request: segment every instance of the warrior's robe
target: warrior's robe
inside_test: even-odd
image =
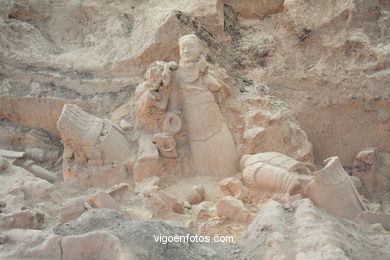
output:
[[[197,174],[204,175],[220,176],[221,177],[233,175],[237,173],[238,163],[238,157],[232,136],[224,121],[222,114],[211,91],[215,92],[220,90],[223,84],[209,74],[206,62],[202,59],[189,67],[180,66],[175,74],[176,84],[180,93],[181,105],[186,125],[186,130],[190,144],[192,164]]]

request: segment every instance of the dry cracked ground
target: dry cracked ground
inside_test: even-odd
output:
[[[390,221],[386,217],[390,210],[390,0],[380,0],[70,0],[0,0],[0,259],[7,259],[325,259],[390,259]],[[324,167],[323,160],[337,156],[353,187],[359,194],[363,208],[384,217],[368,223],[360,219],[338,217],[309,199],[242,184],[241,172],[227,180],[191,175],[190,171],[136,181],[132,178],[132,163],[138,152],[135,112],[135,89],[144,79],[144,72],[153,61],[180,61],[178,39],[192,32],[200,39],[204,56],[212,69],[222,75],[232,94],[220,106],[225,121],[233,136],[238,155],[278,152],[297,165],[313,165],[315,171]],[[56,126],[65,104],[74,104],[95,117],[110,119],[127,139],[132,154],[125,170],[129,181],[87,184],[64,180],[64,141]],[[185,236],[190,233],[206,236],[233,236],[233,243],[155,243],[154,235]],[[335,192],[333,201],[341,200]]]

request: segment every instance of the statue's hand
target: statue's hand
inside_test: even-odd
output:
[[[150,99],[152,99],[154,101],[159,101],[161,98],[161,93],[153,90],[149,90],[147,97]]]
[[[172,61],[168,63],[168,67],[169,65],[170,70],[174,70],[178,69],[178,64],[174,61]]]

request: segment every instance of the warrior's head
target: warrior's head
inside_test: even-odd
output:
[[[201,53],[200,42],[199,38],[194,34],[189,34],[181,37],[179,40],[180,57],[181,61],[186,62],[193,62],[197,61]]]

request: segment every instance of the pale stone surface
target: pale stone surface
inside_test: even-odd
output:
[[[102,191],[97,194],[90,199],[92,203],[95,208],[104,208],[109,209],[116,210],[120,212],[122,211],[121,207],[117,201],[107,193]]]
[[[84,259],[88,260],[99,259],[111,259],[115,260],[120,259],[121,251],[121,243],[117,237],[113,235],[108,232],[102,231],[97,231],[75,236],[66,236],[62,238],[61,245],[63,252],[62,256],[64,260]]]
[[[115,198],[115,197],[120,195],[124,192],[128,190],[129,190],[129,184],[125,183],[120,183],[113,186],[106,190],[106,191],[111,197]]]
[[[135,93],[136,101],[136,119],[141,135],[138,140],[139,148],[138,156],[134,170],[136,180],[153,175],[159,175],[161,166],[164,162],[158,159],[155,152],[155,148],[150,144],[151,135],[153,135],[152,140],[162,157],[189,159],[192,165],[186,164],[186,168],[191,167],[197,175],[227,176],[235,174],[237,170],[237,155],[233,139],[224,121],[218,104],[223,101],[223,93],[229,92],[228,87],[223,82],[216,78],[209,72],[207,62],[201,57],[200,40],[195,34],[183,36],[179,40],[179,47],[181,58],[179,66],[173,62],[168,63],[157,61],[151,64],[145,74],[146,81],[138,86]],[[182,127],[182,121],[186,122],[185,130],[190,148],[190,158],[184,153],[180,154],[176,152],[176,143],[174,136],[179,133]]]
[[[157,147],[153,144],[152,140],[152,136],[143,135],[139,138],[138,142],[140,149],[138,153],[138,157],[135,163],[133,170],[133,176],[135,181],[139,181],[143,179],[148,178],[152,176],[159,175],[161,174],[161,169],[159,163],[159,153]]]
[[[244,204],[239,200],[233,197],[229,196],[226,196],[220,199],[216,205],[216,211],[218,216],[225,217],[229,220],[233,221],[234,222],[238,222],[249,223],[252,219],[252,214],[249,210],[245,208]]]
[[[184,212],[184,207],[182,202],[178,201],[178,199],[156,186],[147,186],[142,189],[141,197],[140,199],[144,206],[153,212],[153,217],[160,217],[173,212],[181,214],[185,213]]]
[[[325,161],[325,167],[322,169],[314,173],[314,179],[308,184],[307,191],[307,196],[313,201],[315,205],[326,210],[326,211],[339,217],[343,217],[353,219],[358,216],[361,212],[366,210],[366,207],[363,203],[355,187],[347,174],[343,169],[339,160],[338,157],[331,157]]]
[[[186,199],[191,205],[196,204],[198,204],[204,200],[205,200],[206,196],[205,190],[203,186],[195,186],[189,191],[186,197]]]
[[[379,194],[390,190],[390,153],[387,153],[376,148],[367,148],[357,154],[354,162],[353,167],[352,175],[357,177],[361,180],[362,184],[362,190],[364,194],[369,196],[373,196],[374,194],[379,195]]]
[[[270,164],[265,163],[257,160],[257,155],[244,155],[241,160],[242,174],[243,182],[248,186],[257,189],[268,190],[282,192],[287,193],[293,195],[298,193],[302,190],[302,186],[298,176],[282,168],[276,167]]]
[[[0,157],[0,173],[6,170],[9,166],[9,164],[10,164],[8,160],[2,157]]]
[[[247,190],[245,186],[237,179],[230,177],[231,178],[226,178],[221,181],[219,185],[219,189],[223,196],[232,196],[239,199],[244,199],[247,194]]]
[[[54,184],[52,184],[45,180],[39,179],[35,179],[37,180],[28,181],[24,182],[23,187],[23,189],[26,199],[31,198],[44,198],[48,196],[50,192],[54,190],[55,189],[53,185]]]
[[[357,218],[362,220],[366,223],[377,224],[381,224],[384,229],[388,231],[390,231],[390,215],[383,214],[375,212],[366,211],[362,211]]]
[[[130,155],[130,151],[126,139],[116,127],[112,123],[111,121],[98,118],[89,114],[76,105],[65,104],[61,116],[58,120],[57,125],[65,145],[67,156],[70,156],[69,153],[73,153],[77,162],[82,163],[89,161],[94,161],[97,165],[107,163],[114,161],[127,160]]]
[[[16,216],[23,223],[29,223],[21,211],[43,212],[46,231],[27,229],[30,224],[19,226],[23,229],[1,228],[0,235],[6,237],[5,243],[0,245],[0,258],[61,259],[61,237],[49,232],[58,222],[70,221],[64,229],[73,227],[73,235],[82,235],[108,224],[122,242],[122,259],[390,259],[387,233],[390,209],[389,177],[389,7],[386,1],[335,0],[330,3],[316,0],[190,0],[148,1],[84,0],[0,0],[0,149],[13,151],[12,163],[2,169],[0,157],[0,198],[1,217]],[[235,242],[242,245],[236,252],[220,244],[155,244],[150,233],[184,234],[169,225],[155,225],[153,221],[124,221],[121,214],[142,219],[155,218],[175,221],[201,235],[233,235]],[[79,128],[68,132],[70,138],[82,137],[72,145],[79,148],[86,144],[82,157],[69,150],[69,140],[60,139],[56,124],[64,107],[77,106],[96,115],[92,121],[103,123],[95,133],[80,134]],[[215,204],[221,200],[220,188],[223,195],[232,195],[237,203],[230,203],[248,210],[262,220],[254,221],[258,226],[251,239],[240,242],[249,223],[218,216]],[[112,204],[111,196],[122,210],[121,213],[97,214],[96,218],[81,219],[80,214],[93,215],[95,212],[89,198],[101,193]],[[328,164],[314,175],[327,175],[320,180],[311,174],[315,172],[312,162],[320,169],[318,162],[336,154],[347,173],[351,168],[353,176],[350,179],[339,166],[335,170]],[[352,222],[327,215],[327,212],[353,218],[358,210],[347,207],[355,204],[354,197],[359,197],[353,185],[364,195],[363,201],[369,211],[361,211]],[[192,205],[185,200],[188,193],[194,186],[203,186],[207,190],[207,201]],[[237,168],[238,157],[246,154],[258,155],[260,161],[245,165],[244,174],[232,170],[234,160]],[[187,51],[177,39],[187,34],[195,34],[200,41]],[[94,132],[88,123],[91,117],[75,113],[74,122]],[[309,196],[325,210],[319,210],[302,197]],[[209,103],[195,92],[203,89]],[[271,198],[284,204],[267,203]],[[345,203],[336,209],[329,204]],[[61,165],[74,161],[62,170]],[[205,56],[196,60],[197,52]],[[339,185],[326,185],[341,180]],[[140,181],[157,175],[159,178]],[[223,179],[232,176],[239,179]]]
[[[361,229],[351,222],[345,219],[339,219],[334,217],[315,207],[309,199],[295,201],[287,211],[279,202],[271,201],[265,204],[255,219],[249,226],[247,231],[241,243],[242,249],[242,257],[249,259],[351,259],[386,259],[390,256],[389,253],[388,235]],[[375,239],[379,243],[374,245],[365,241]],[[288,237],[295,237],[293,245]]]
[[[181,58],[178,69],[175,75],[176,83],[180,91],[182,99],[182,107],[189,139],[191,150],[191,159],[197,173],[203,175],[228,176],[236,174],[238,165],[238,159],[233,139],[225,123],[221,112],[213,95],[219,91],[223,91],[227,86],[222,82],[212,76],[209,72],[208,66],[201,54],[199,39],[196,35],[185,35],[179,39],[179,46]]]
[[[136,90],[135,95],[137,99],[136,106],[136,114],[135,118],[140,128],[147,133],[156,133],[161,131],[163,127],[165,119],[165,113],[168,107],[168,102],[170,101],[171,91],[171,71],[178,68],[175,62],[168,63],[157,61],[150,65],[145,74],[146,81],[139,85]]]
[[[156,146],[163,157],[172,158],[177,158],[176,143],[174,139],[170,134],[165,133],[161,133],[159,134],[154,134],[153,137],[153,142]]]
[[[63,206],[60,211],[60,223],[64,223],[76,218],[81,215],[86,211],[91,208],[92,208],[92,206],[89,200],[85,197],[77,197],[79,198],[74,198],[67,201],[66,202]]]
[[[64,143],[64,160],[63,164],[64,172],[64,179],[76,181],[89,185],[98,185],[102,186],[115,183],[126,179],[127,173],[123,166],[131,156],[131,152],[128,141],[119,129],[108,119],[101,119],[89,114],[76,105],[66,104],[63,109],[61,116],[58,120],[57,126]]]
[[[54,233],[64,236],[86,235],[93,231],[104,231],[120,238],[123,252],[128,252],[132,254],[127,259],[143,259],[147,258],[160,259],[169,259],[176,258],[189,260],[199,257],[203,259],[227,259],[232,252],[232,246],[226,245],[222,243],[192,243],[188,246],[189,243],[156,243],[153,236],[165,235],[168,236],[187,236],[188,232],[181,226],[176,223],[156,220],[151,221],[143,220],[136,220],[126,216],[121,215],[117,212],[108,210],[96,209],[88,212],[77,219],[66,224],[55,226]]]
[[[194,213],[197,220],[203,221],[208,219],[212,216],[212,212],[211,207],[215,204],[209,201],[204,201],[198,204],[199,205],[194,206]]]
[[[353,184],[359,192],[361,190],[362,184],[361,180],[357,177],[355,176],[349,176]]]
[[[160,178],[156,176],[153,176],[148,178],[142,179],[142,180],[135,183],[135,192],[143,192],[144,189],[151,186],[157,186],[157,188],[160,184]]]
[[[21,210],[8,214],[0,214],[0,227],[7,228],[20,228],[35,229],[39,229],[43,228],[44,220],[45,216],[41,213],[28,209],[26,210]]]
[[[27,148],[25,151],[27,155],[28,155],[34,160],[38,162],[43,162],[45,159],[45,151],[43,149],[37,148]]]
[[[267,115],[260,112],[252,117],[251,121],[257,122],[258,120],[263,126],[264,130],[255,135],[247,132],[253,131],[253,127],[245,130],[244,134],[243,153],[253,154],[273,151],[281,153],[293,158],[294,159],[303,162],[313,162],[313,148],[305,132],[298,125],[281,115]],[[244,137],[246,133],[247,138]]]
[[[290,172],[294,172],[301,175],[311,175],[317,170],[313,164],[307,162],[305,163],[300,162],[290,157],[278,152],[266,152],[264,153],[258,153],[254,155],[243,155],[245,156],[249,156],[248,160],[247,158],[242,158],[246,164],[253,164],[257,162],[261,162],[269,164],[276,167],[284,169]]]
[[[125,120],[121,120],[119,124],[120,128],[124,131],[128,131],[132,129],[133,128],[131,124]]]
[[[56,180],[56,176],[51,172],[40,166],[34,161],[29,159],[25,152],[20,152],[0,149],[0,156],[4,157],[5,158],[14,165],[19,166],[27,170],[33,174],[37,177],[41,178],[50,182],[54,182]]]
[[[36,230],[30,230],[14,229],[7,232],[8,239],[15,242],[19,245],[15,249],[8,253],[3,252],[3,254],[0,253],[0,257],[4,257],[6,259],[47,259],[60,260],[62,255],[61,248],[61,236],[50,233],[43,231],[39,232]]]
[[[261,17],[274,14],[282,11],[283,9],[284,0],[243,0],[239,1],[229,0],[222,0],[223,3],[231,5],[238,13],[238,17],[245,18],[254,18]]]
[[[34,161],[22,158],[20,159],[18,159],[13,162],[15,165],[20,166],[27,170],[33,174],[37,177],[41,178],[49,182],[53,182],[57,179],[55,175],[51,172],[42,167],[41,167],[34,162]]]

